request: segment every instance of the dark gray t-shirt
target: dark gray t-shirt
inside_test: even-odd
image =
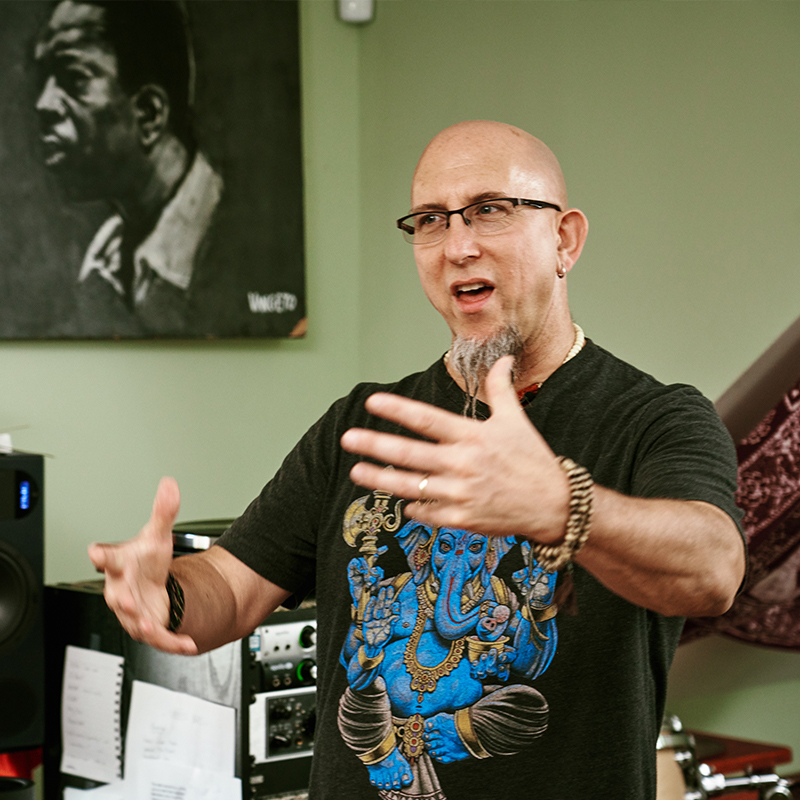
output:
[[[579,566],[573,569],[577,614],[558,612],[553,596],[557,577],[540,571],[523,542],[464,531],[426,528],[403,517],[401,499],[353,486],[347,474],[357,459],[339,447],[340,435],[353,425],[403,433],[397,426],[366,414],[363,401],[376,390],[387,390],[461,413],[465,399],[440,360],[427,370],[388,386],[364,384],[334,404],[291,452],[277,474],[219,543],[266,578],[298,595],[315,592],[318,618],[318,719],[310,798],[446,798],[452,800],[521,796],[547,800],[655,798],[655,744],[663,712],[667,675],[684,620],[660,616],[617,597]],[[565,455],[590,470],[596,483],[629,495],[699,500],[717,505],[739,522],[735,506],[736,462],[733,444],[709,401],[688,385],[665,386],[589,341],[580,353],[552,375],[526,406],[526,413],[557,455]],[[414,782],[405,792],[380,792],[374,784],[406,773]],[[488,418],[489,409],[479,405],[478,414]]]

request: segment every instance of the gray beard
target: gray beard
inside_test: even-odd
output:
[[[513,326],[507,326],[486,340],[473,339],[457,336],[453,342],[449,356],[449,362],[463,378],[466,388],[466,400],[462,414],[475,418],[478,392],[492,366],[502,357],[507,355],[518,356],[523,348],[523,342],[518,330]]]

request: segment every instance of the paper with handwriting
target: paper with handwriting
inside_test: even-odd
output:
[[[62,749],[61,772],[101,782],[109,783],[121,779],[120,700],[124,661],[122,657],[68,645],[66,649],[62,695]]]

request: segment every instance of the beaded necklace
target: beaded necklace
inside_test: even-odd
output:
[[[577,355],[583,347],[585,343],[585,336],[583,330],[578,324],[573,322],[573,328],[575,332],[575,336],[573,344],[562,362],[561,367]],[[526,395],[535,395],[544,383],[546,379],[534,383],[529,386],[517,391],[517,396],[521,402]]]

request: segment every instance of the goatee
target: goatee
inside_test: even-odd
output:
[[[507,355],[518,356],[523,348],[523,340],[515,326],[507,326],[487,339],[472,339],[458,335],[454,340],[449,355],[449,364],[453,366],[462,377],[465,383],[467,399],[462,413],[475,419],[478,392],[492,366],[502,357]]]

